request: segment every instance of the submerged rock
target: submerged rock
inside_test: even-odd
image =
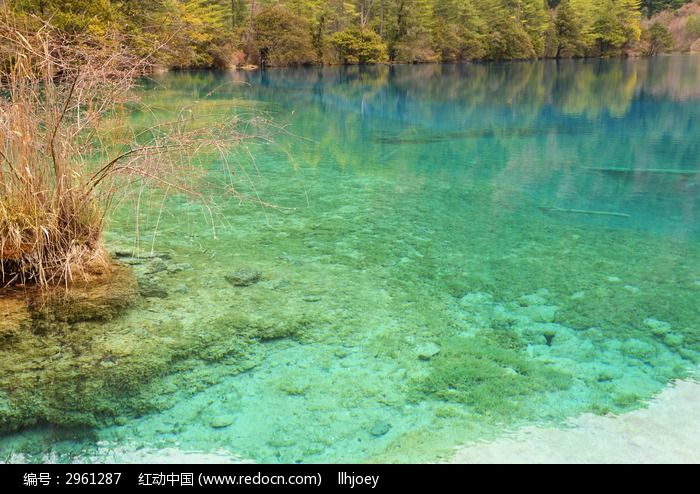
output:
[[[293,381],[286,381],[280,384],[279,387],[280,390],[290,396],[304,396],[308,391],[311,387],[309,383],[303,382]]]
[[[627,355],[638,359],[645,362],[651,361],[657,355],[657,349],[652,345],[646,342],[636,339],[628,339],[622,343],[621,350]]]
[[[246,287],[255,284],[261,280],[261,272],[253,268],[248,267],[244,267],[224,276],[227,282],[237,287]]]
[[[548,327],[543,331],[543,335],[545,339],[546,343],[547,346],[551,346],[554,339],[557,333],[556,330],[550,327]]]
[[[19,333],[20,331],[28,329],[32,323],[32,317],[26,302],[18,297],[7,297],[5,298],[0,298],[0,340],[11,337]]]
[[[74,323],[89,321],[100,321],[111,320],[121,313],[135,301],[137,293],[137,285],[132,270],[127,266],[120,264],[114,264],[108,272],[89,281],[74,284],[67,289],[63,287],[53,289],[47,292],[38,291],[25,293],[24,296],[35,324],[40,321]]]
[[[544,297],[538,293],[536,294],[530,294],[521,296],[518,300],[518,303],[522,306],[531,306],[546,305],[546,301]]]
[[[184,294],[188,293],[189,289],[187,285],[185,284],[179,284],[175,286],[174,291],[176,293],[180,294]]]
[[[156,281],[152,279],[143,279],[139,281],[139,292],[143,297],[148,298],[167,298],[169,294],[167,290]]]
[[[482,292],[471,292],[465,294],[460,300],[460,305],[463,307],[468,307],[486,305],[491,304],[493,300],[493,296],[490,294]]]
[[[437,344],[431,342],[418,346],[415,350],[417,357],[421,360],[429,360],[431,359],[440,353],[441,349]]]
[[[384,421],[378,421],[373,424],[369,432],[372,436],[376,437],[380,437],[386,435],[391,429],[391,425]]]
[[[154,274],[162,272],[168,270],[168,265],[163,259],[159,258],[155,258],[148,262],[146,269],[146,274]]]
[[[218,416],[212,419],[209,424],[212,428],[217,429],[225,428],[231,426],[235,421],[235,417],[228,415],[221,415],[223,416]]]
[[[192,269],[192,268],[191,264],[187,263],[179,263],[177,264],[168,266],[167,270],[168,270],[169,273],[173,274]]]
[[[535,322],[550,323],[554,321],[558,308],[557,306],[545,305],[530,305],[517,308],[516,315],[523,316]]]
[[[658,320],[654,318],[646,318],[644,321],[644,325],[651,330],[653,335],[663,337],[671,331],[671,324],[663,321]]]
[[[683,346],[684,341],[684,336],[679,334],[673,333],[666,334],[664,339],[664,343],[670,347],[674,348]]]

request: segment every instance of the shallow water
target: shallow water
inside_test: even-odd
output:
[[[200,208],[176,197],[170,198],[160,219],[158,199],[141,213],[139,249],[149,251],[152,242],[147,226],[158,222],[155,251],[169,253],[164,269],[136,264],[138,277],[155,281],[169,296],[145,299],[105,331],[119,335],[122,355],[137,355],[140,341],[156,341],[162,366],[119,404],[119,416],[100,427],[61,429],[47,425],[10,434],[0,439],[0,451],[16,460],[101,461],[139,459],[138,450],[160,461],[175,449],[189,462],[196,458],[286,462],[434,461],[450,457],[456,445],[490,439],[528,425],[552,426],[583,413],[621,413],[641,407],[671,381],[692,374],[700,361],[700,57],[676,56],[645,60],[270,70],[264,73],[174,73],[146,83],[142,95],[159,112],[191,104],[209,118],[264,114],[285,129],[276,131],[274,143],[248,142],[253,163],[237,152],[235,183],[241,191],[279,207],[271,208],[218,195],[215,237]],[[133,250],[134,216],[125,204],[113,219],[106,241],[113,250]],[[242,267],[260,270],[263,279],[247,287],[232,287],[223,276]],[[182,338],[211,343],[189,353]],[[213,158],[202,165],[221,175],[225,164]],[[249,328],[256,328],[255,337],[236,339]]]

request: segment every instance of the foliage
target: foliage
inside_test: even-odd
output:
[[[109,27],[116,19],[117,10],[114,4],[108,0],[95,0],[91,1],[79,0],[10,0],[10,4],[16,11],[27,14],[33,14],[42,18],[51,20],[51,24],[56,28],[64,32],[74,34],[89,32],[93,35],[104,35]]]
[[[584,27],[583,22],[576,10],[574,9],[570,0],[563,0],[559,5],[556,11],[554,23],[555,28],[556,46],[555,58],[567,58],[585,56],[587,45],[583,35],[584,31]]]
[[[687,18],[685,26],[685,30],[688,35],[692,37],[700,37],[700,15],[694,15]]]
[[[641,8],[648,18],[649,17],[663,10],[670,9],[675,9],[680,7],[684,4],[693,0],[641,0]]]
[[[600,55],[604,55],[619,52],[622,47],[631,42],[639,40],[641,35],[639,0],[602,0],[596,4],[594,10],[593,35]]]
[[[673,38],[669,29],[657,22],[651,26],[646,34],[649,42],[649,47],[648,54],[653,55],[670,51],[673,46]]]
[[[282,8],[274,6],[265,8],[255,16],[253,23],[253,33],[252,37],[254,49],[254,53],[249,54],[261,65],[296,65],[309,64],[316,61],[316,52],[313,45],[310,27],[305,19]]]
[[[221,46],[227,33],[226,12],[220,2],[212,2],[208,0],[191,0],[184,2],[175,2],[173,8],[169,9],[171,14],[166,21],[166,33],[172,33],[172,37],[168,37],[167,44],[170,48],[171,65],[180,65],[209,66],[213,65],[215,54],[213,47]]]
[[[177,67],[226,67],[246,62],[285,65],[344,61],[347,53],[347,63],[455,61],[578,57],[615,55],[633,48],[640,38],[642,15],[652,16],[665,9],[680,7],[689,0],[276,0],[54,0],[7,0],[16,15],[33,15],[49,20],[63,32],[102,35],[115,28],[127,35],[129,44],[138,54],[152,56],[157,63]],[[699,30],[689,21],[688,31]]]
[[[337,60],[342,63],[357,64],[363,64],[378,63],[387,61],[387,51],[385,46],[378,35],[372,31],[356,29],[348,29],[335,33],[330,39],[330,43],[335,49],[337,53]]]
[[[449,62],[480,59],[484,58],[486,51],[484,43],[485,24],[472,2],[467,0],[436,0],[433,9],[433,14],[436,20],[433,25],[432,32],[434,48],[439,55],[441,60]]]
[[[484,18],[490,29],[486,36],[487,42],[487,51],[486,58],[493,60],[527,59],[536,57],[537,55],[533,41],[529,36],[517,15],[513,15],[505,3],[499,0],[491,0],[485,3]]]

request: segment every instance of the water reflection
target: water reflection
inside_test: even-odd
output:
[[[598,111],[606,111],[616,115],[623,115],[633,99],[639,97],[641,93],[683,101],[700,98],[700,55],[674,55],[663,57],[636,59],[590,60],[552,60],[539,62],[437,65],[360,66],[316,68],[291,68],[249,72],[241,71],[221,72],[203,71],[178,73],[175,80],[171,74],[157,74],[152,81],[176,87],[179,93],[201,98],[210,93],[213,98],[228,98],[237,91],[237,86],[248,84],[259,89],[297,89],[321,98],[328,96],[351,98],[376,96],[378,91],[387,88],[397,97],[417,97],[434,101],[453,102],[457,101],[472,106],[484,104],[552,105],[567,113],[595,115]],[[229,88],[225,87],[227,82],[233,83]]]
[[[206,99],[209,104],[231,105],[249,111],[251,105],[270,114],[297,135],[312,140],[284,140],[292,157],[305,165],[350,167],[359,173],[386,174],[446,174],[495,184],[498,196],[508,195],[519,203],[559,208],[617,212],[629,215],[626,227],[675,231],[682,236],[697,232],[700,180],[700,124],[700,57],[686,55],[633,60],[558,61],[481,64],[308,68],[229,73],[191,72],[161,79],[170,89],[154,93],[162,104],[182,97]]]

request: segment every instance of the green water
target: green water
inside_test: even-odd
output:
[[[173,451],[263,462],[433,461],[449,458],[452,448],[470,441],[488,440],[528,424],[555,425],[584,412],[621,413],[642,406],[672,380],[690,375],[700,360],[700,57],[676,56],[650,60],[549,62],[480,65],[319,68],[243,73],[174,73],[145,84],[143,98],[164,114],[187,104],[214,120],[234,113],[271,118],[280,127],[271,143],[254,141],[234,156],[237,188],[278,207],[272,208],[217,195],[216,237],[199,208],[175,196],[167,201],[154,244],[156,252],[168,252],[167,269],[153,261],[135,266],[140,280],[149,279],[168,292],[167,298],[146,298],[121,319],[109,323],[110,344],[121,348],[109,365],[157,358],[160,365],[126,390],[117,417],[74,430],[42,425],[3,436],[0,451],[33,459],[100,461],[132,459],[139,450],[161,460]],[[124,203],[105,236],[111,249],[133,250],[134,215]],[[140,248],[148,252],[153,242],[147,227],[156,223],[159,200],[143,198],[154,207],[142,210]],[[261,280],[247,287],[233,287],[224,276],[240,268],[260,270]],[[204,163],[216,177],[225,165],[213,158]]]

